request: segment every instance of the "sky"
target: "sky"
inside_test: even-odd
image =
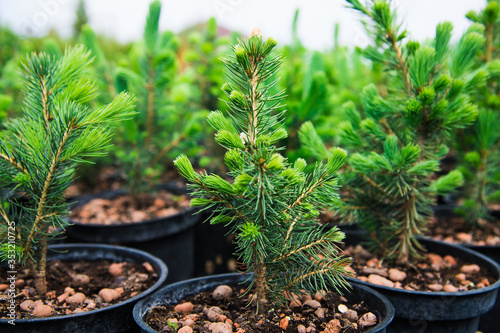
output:
[[[339,23],[340,29],[339,41],[341,45],[365,47],[369,42],[368,38],[359,21],[360,16],[354,10],[346,8],[345,0],[162,0],[162,12],[160,20],[160,29],[178,32],[194,24],[205,21],[211,17],[215,17],[219,25],[249,35],[255,26],[260,28],[264,36],[272,36],[281,43],[289,43],[291,39],[291,27],[295,10],[300,9],[298,28],[299,38],[306,47],[318,50],[324,50],[334,45],[334,23]],[[78,0],[0,0],[0,25],[6,25],[23,36],[43,36],[51,29],[55,29],[63,36],[67,37],[71,36]],[[409,32],[409,37],[421,41],[434,36],[436,24],[443,21],[451,21],[455,27],[453,37],[456,41],[471,23],[464,17],[469,10],[479,10],[485,7],[486,0],[393,0],[393,4],[397,8],[400,18],[405,19],[405,27]],[[150,0],[84,0],[90,26],[98,33],[111,36],[122,42],[126,42],[141,39]]]

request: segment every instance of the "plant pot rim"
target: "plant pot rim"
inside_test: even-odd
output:
[[[493,260],[488,257],[469,248],[462,246],[432,239],[433,238],[418,237],[419,241],[425,240],[424,241],[442,245],[460,250],[468,253],[488,262],[494,270],[493,272],[488,266],[488,272],[496,278],[496,282],[484,288],[465,291],[450,292],[438,291],[425,291],[409,290],[373,284],[368,282],[361,281],[355,278],[347,277],[346,278],[350,283],[355,282],[371,287],[374,287],[393,292],[411,295],[425,295],[455,297],[465,297],[478,294],[481,294],[500,288],[500,266]]]
[[[82,317],[107,311],[110,311],[126,304],[135,302],[147,296],[157,289],[163,284],[167,277],[168,269],[164,262],[155,256],[147,252],[128,247],[115,245],[101,244],[91,244],[70,243],[66,244],[58,244],[50,245],[48,250],[56,250],[79,249],[83,248],[88,249],[103,250],[124,250],[129,253],[131,252],[145,257],[152,263],[156,264],[160,269],[158,273],[158,279],[155,284],[144,291],[135,296],[118,303],[98,309],[81,313],[58,316],[44,317],[38,318],[16,319],[14,320],[16,324],[20,324],[38,322],[51,322],[60,320],[64,320]],[[0,319],[0,324],[6,324],[12,319]]]
[[[375,326],[364,332],[366,333],[370,333],[388,326],[395,316],[395,310],[391,302],[386,297],[376,290],[360,283],[354,282],[350,282],[351,286],[364,290],[374,295],[381,300],[385,307],[387,312],[384,318]],[[156,293],[160,293],[167,289],[174,289],[186,283],[191,283],[204,280],[222,280],[233,277],[241,277],[241,282],[251,278],[252,273],[226,273],[222,274],[212,275],[194,278],[170,284],[155,291]],[[142,331],[152,333],[157,332],[145,323],[140,314],[140,308],[143,307],[144,303],[148,301],[148,297],[145,297],[136,303],[133,310],[133,316],[136,323]],[[163,304],[169,304],[169,300],[166,299]]]

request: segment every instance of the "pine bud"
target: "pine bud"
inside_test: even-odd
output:
[[[341,148],[337,147],[333,149],[331,149],[328,153],[328,159],[327,166],[328,164],[329,173],[332,173],[337,171],[341,168],[345,161],[347,157],[347,151]]]
[[[479,153],[476,151],[470,151],[472,152],[468,152],[465,156],[465,160],[470,163],[476,167],[479,167],[481,164],[481,159]]]
[[[185,154],[180,154],[174,161],[174,165],[178,168],[179,172],[181,175],[189,180],[193,181],[195,180],[197,175],[196,174],[193,168],[191,163]]]
[[[433,109],[432,114],[434,116],[440,117],[447,110],[448,106],[448,102],[446,99],[442,99],[438,102],[437,102]]]
[[[437,92],[441,92],[442,91],[450,86],[451,80],[447,75],[442,75],[432,83],[435,91]]]
[[[246,222],[240,229],[240,237],[247,240],[252,241],[253,241],[261,234],[260,229],[257,225],[252,222]]]
[[[238,45],[239,46],[236,46],[234,51],[237,62],[246,70],[247,70],[250,68],[250,64],[248,56],[246,53],[245,49]]]
[[[478,19],[478,14],[474,11],[472,10],[470,11],[465,15],[467,19],[468,19],[473,22],[478,22],[479,18]]]
[[[207,187],[211,188],[218,191],[229,194],[233,194],[234,193],[232,185],[228,182],[217,175],[209,175],[205,177],[204,177],[203,181]]]
[[[408,118],[415,118],[420,116],[420,112],[422,108],[422,106],[420,102],[418,100],[414,99],[411,99],[407,101],[405,108],[405,112]]]
[[[277,45],[277,41],[271,37],[270,36],[267,40],[262,53],[263,56],[267,56],[275,47]]]
[[[245,108],[246,106],[246,101],[244,96],[239,91],[233,90],[230,95],[230,99],[237,107],[241,108]]]
[[[229,149],[234,148],[244,149],[245,147],[242,141],[238,135],[227,130],[221,130],[216,133],[215,138],[216,141],[223,146]]]
[[[409,55],[415,54],[413,53],[420,48],[420,43],[417,41],[411,40],[407,42],[406,47],[407,50]]]
[[[303,159],[302,158],[298,158],[295,162],[293,166],[293,168],[299,172],[302,172],[305,168],[307,165],[306,161]]]
[[[229,168],[232,171],[240,170],[242,168],[244,161],[240,151],[239,151],[235,149],[231,149],[226,152],[224,159],[225,159],[225,163]]]
[[[291,168],[287,168],[281,172],[281,176],[287,180],[290,184],[291,185],[295,185],[301,183],[305,180],[303,176],[301,176],[300,172],[295,169]]]
[[[192,200],[191,198],[190,205],[192,207],[200,207],[205,206],[211,203],[211,200],[202,198],[193,198]]]
[[[452,83],[450,89],[448,93],[448,99],[452,99],[457,96],[461,93],[465,85],[463,81],[459,79],[455,79]]]
[[[258,146],[269,147],[271,144],[271,140],[269,136],[265,135],[259,135],[259,136],[256,140],[256,145]]]
[[[435,92],[433,88],[428,86],[424,86],[421,90],[419,94],[419,99],[422,104],[423,105],[427,105],[433,103],[435,96]]]
[[[255,37],[253,36],[262,37],[262,33],[260,29],[260,28],[257,27],[253,29],[251,33],[251,36],[249,37]]]
[[[241,193],[245,191],[248,187],[251,182],[252,182],[253,178],[249,175],[246,173],[242,173],[236,177],[233,183],[234,189],[235,187],[236,192]]]
[[[230,85],[227,82],[223,84],[221,88],[223,91],[229,95],[233,90]]]
[[[280,140],[287,138],[288,134],[286,130],[284,128],[280,128],[274,132],[271,136],[270,139],[271,143],[274,143]]]
[[[483,17],[484,17],[485,24],[494,24],[497,20],[499,13],[500,9],[499,4],[493,1],[489,1],[483,13]]]
[[[280,170],[284,168],[284,164],[285,158],[279,154],[277,153],[276,153],[272,155],[271,159],[267,165],[267,169],[270,170]]]

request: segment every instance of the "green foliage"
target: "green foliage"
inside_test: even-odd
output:
[[[209,122],[217,132],[216,140],[227,149],[225,161],[230,170],[228,174],[230,181],[213,174],[195,172],[188,158],[183,154],[174,161],[180,173],[190,181],[193,197],[192,206],[207,204],[206,209],[214,208],[211,224],[224,223],[236,236],[237,251],[240,260],[254,276],[255,298],[258,310],[265,311],[271,304],[284,305],[284,294],[292,292],[300,294],[305,290],[310,293],[326,288],[327,284],[339,289],[346,284],[343,275],[347,273],[344,266],[349,265],[349,259],[340,257],[337,245],[345,236],[337,228],[327,229],[318,227],[317,218],[319,211],[330,205],[337,194],[338,171],[348,154],[338,147],[326,153],[327,162],[317,164],[311,174],[303,173],[307,163],[301,158],[292,165],[280,153],[281,149],[273,144],[287,135],[283,125],[285,119],[282,102],[285,91],[271,92],[277,81],[275,77],[283,62],[282,55],[270,56],[277,42],[271,38],[266,41],[257,33],[233,46],[234,56],[223,59],[229,81],[223,86],[228,115],[216,110],[208,116]]]
[[[141,194],[151,191],[153,186],[165,169],[170,166],[168,162],[172,152],[180,146],[184,139],[196,133],[194,127],[200,115],[199,110],[179,107],[185,105],[179,99],[178,88],[174,87],[174,79],[178,70],[178,63],[176,55],[179,44],[178,38],[171,32],[160,33],[158,24],[161,12],[161,2],[155,0],[150,4],[149,11],[144,30],[144,41],[132,47],[127,62],[122,61],[116,69],[115,76],[123,89],[131,91],[138,98],[137,115],[124,123],[120,130],[122,134],[116,142],[120,149],[116,153],[118,164],[126,172],[126,180],[132,199],[133,205],[137,208],[143,204],[140,200]],[[196,142],[190,141],[191,145],[196,145]]]
[[[8,249],[7,243],[10,223],[15,223],[16,245],[16,261],[23,265],[28,262],[35,265],[35,277],[43,279],[41,283],[36,283],[37,292],[44,294],[45,283],[45,266],[47,243],[67,226],[68,222],[64,218],[68,211],[68,205],[64,197],[64,192],[72,182],[75,168],[79,164],[87,161],[89,157],[101,156],[105,148],[109,146],[113,124],[133,115],[134,98],[125,92],[119,95],[109,104],[96,108],[89,106],[98,94],[95,83],[83,75],[91,60],[90,54],[82,45],[71,48],[67,48],[62,58],[58,60],[43,53],[30,55],[23,65],[23,77],[25,98],[22,117],[8,121],[6,135],[0,142],[0,169],[2,174],[0,187],[6,189],[14,189],[8,200],[10,211],[0,207],[0,235],[2,242],[2,249]],[[3,252],[3,257],[8,256],[10,252]]]
[[[500,61],[498,48],[500,44],[499,34],[500,30],[499,1],[488,1],[485,8],[478,12],[470,12],[466,15],[473,23],[469,29],[469,34],[473,34],[471,44],[480,39],[484,41],[479,47],[480,56],[468,59],[468,64],[470,80],[464,88],[473,96],[474,101],[479,107],[479,115],[474,127],[458,134],[456,147],[462,171],[465,177],[465,182],[463,194],[464,198],[464,204],[460,210],[463,214],[470,229],[479,227],[478,221],[482,218],[490,219],[488,212],[490,202],[500,202],[496,194],[500,188],[500,166],[498,154],[500,146],[500,135],[498,129],[500,127],[499,114],[499,66]]]
[[[413,41],[405,41],[406,35],[397,19],[395,10],[391,8],[389,1],[379,0],[365,4],[355,0],[347,0],[351,8],[361,12],[367,19],[368,32],[373,39],[373,45],[362,51],[365,56],[381,66],[386,71],[389,84],[384,90],[372,84],[365,87],[360,95],[363,112],[356,111],[352,104],[345,105],[349,120],[341,126],[341,143],[356,152],[348,159],[343,185],[349,194],[341,201],[337,201],[340,214],[345,221],[355,221],[370,232],[374,246],[384,257],[405,263],[419,258],[422,247],[416,237],[422,233],[432,213],[431,206],[436,195],[451,191],[462,184],[463,177],[457,170],[434,181],[434,173],[439,170],[439,159],[448,152],[447,144],[455,131],[472,123],[477,115],[477,110],[470,100],[465,88],[474,79],[467,75],[485,40],[475,32],[468,30],[453,49],[449,44],[452,27],[450,23],[439,24],[436,29],[436,39],[425,46]],[[314,129],[306,125],[301,130],[304,144],[312,149],[322,144],[314,133]],[[321,155],[323,150],[316,148],[316,154]]]

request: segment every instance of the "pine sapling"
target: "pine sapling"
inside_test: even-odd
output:
[[[485,42],[478,58],[476,58],[475,67],[472,75],[475,89],[472,95],[475,102],[479,107],[479,115],[474,127],[463,133],[464,140],[457,140],[461,169],[465,179],[464,194],[464,204],[458,211],[463,215],[469,228],[477,228],[481,226],[480,219],[491,219],[488,210],[491,203],[500,202],[500,158],[498,154],[500,146],[500,115],[499,111],[500,103],[500,88],[499,84],[500,68],[499,48],[500,44],[500,4],[498,0],[490,0],[484,9],[478,12],[471,11],[466,16],[474,23],[469,30],[473,30],[484,36]]]
[[[363,50],[364,55],[385,70],[391,83],[387,88],[387,96],[381,95],[374,85],[366,86],[360,95],[364,113],[359,112],[352,103],[345,103],[345,113],[350,120],[341,125],[340,134],[343,145],[357,153],[351,154],[346,166],[345,188],[348,195],[338,204],[345,221],[355,221],[370,232],[374,245],[384,257],[403,263],[411,263],[421,257],[420,252],[424,250],[416,237],[423,234],[432,213],[432,205],[437,194],[444,194],[463,184],[463,176],[456,170],[435,180],[435,172],[439,170],[439,161],[448,151],[449,138],[456,130],[472,123],[477,115],[477,109],[470,101],[467,88],[466,74],[483,42],[481,36],[473,32],[467,32],[451,53],[450,41],[452,26],[447,22],[437,25],[436,37],[431,45],[423,45],[411,40],[405,42],[407,32],[402,30],[389,1],[375,0],[366,5],[357,0],[347,0],[349,6],[366,16],[368,30],[374,40],[374,45]],[[307,123],[302,127],[300,135],[303,143],[319,156],[326,156],[323,144],[311,124]]]
[[[336,148],[329,151],[327,163],[318,163],[311,174],[304,174],[305,160],[299,158],[292,164],[280,154],[281,149],[274,144],[288,135],[283,127],[284,115],[282,101],[285,91],[274,94],[269,93],[278,80],[274,77],[283,64],[283,57],[270,55],[277,42],[271,38],[264,41],[259,30],[255,30],[248,40],[241,41],[232,48],[235,55],[223,60],[229,81],[221,87],[227,97],[228,116],[214,110],[208,117],[208,122],[217,131],[215,140],[226,149],[225,162],[229,169],[228,177],[231,181],[214,174],[196,173],[186,155],[180,155],[174,162],[182,176],[189,180],[194,198],[190,205],[215,209],[211,219],[211,224],[224,223],[237,235],[236,242],[239,257],[247,272],[252,272],[254,278],[250,287],[255,286],[254,301],[259,312],[263,312],[273,305],[283,306],[287,294],[295,293],[299,295],[305,290],[310,293],[333,288],[339,290],[347,286],[344,276],[350,274],[345,269],[350,263],[350,258],[340,257],[338,245],[345,235],[336,228],[326,229],[317,223],[319,211],[331,204],[332,198],[337,197],[338,171],[347,155],[343,149]]]
[[[97,108],[91,108],[90,104],[98,94],[96,84],[83,75],[91,60],[90,53],[81,46],[66,49],[64,56],[58,60],[43,53],[30,55],[24,64],[23,74],[25,99],[22,117],[8,122],[5,136],[0,142],[0,188],[10,188],[14,193],[8,197],[8,210],[5,205],[0,205],[0,216],[1,258],[9,263],[11,269],[17,265],[27,265],[33,274],[36,291],[39,295],[46,295],[46,278],[47,246],[51,239],[58,235],[69,223],[64,218],[68,211],[68,205],[64,197],[64,192],[72,182],[75,168],[79,164],[85,162],[87,158],[102,155],[104,150],[109,144],[112,124],[133,116],[134,97],[126,93],[121,93],[110,103]],[[11,237],[14,229],[15,237]]]

